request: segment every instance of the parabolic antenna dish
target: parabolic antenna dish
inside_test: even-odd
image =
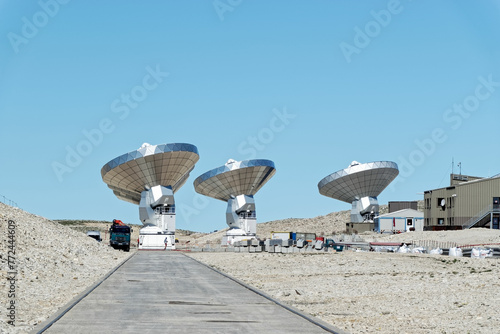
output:
[[[170,144],[154,145],[145,144],[139,149],[122,155],[110,161],[101,168],[101,175],[103,180],[118,198],[135,204],[139,204],[141,197],[141,192],[155,186],[162,185],[160,186],[171,187],[174,194],[185,183],[199,158],[198,150],[194,145],[182,143],[174,143]]]
[[[399,173],[398,167],[396,163],[388,161],[373,162],[360,164],[361,163],[354,162],[347,168],[331,174],[322,179],[318,185],[319,191],[322,195],[346,202],[351,203],[357,199],[365,197],[377,197],[396,177]]]
[[[199,176],[194,182],[195,191],[203,195],[207,196],[227,202],[230,199],[239,195],[246,195],[251,196],[255,195],[262,186],[275,174],[276,170],[273,162],[269,160],[257,159],[253,160],[247,160],[238,162],[230,159],[225,165],[211,170]]]

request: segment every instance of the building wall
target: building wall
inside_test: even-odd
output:
[[[389,213],[402,210],[405,209],[409,209],[418,210],[418,202],[416,201],[391,201],[388,203],[389,209]]]
[[[500,197],[500,178],[488,178],[477,181],[463,183],[453,186],[424,192],[424,204],[425,226],[437,226],[441,225],[448,226],[460,226],[466,223],[470,219],[493,203],[493,197]],[[440,199],[444,199],[446,203],[442,208],[438,203]]]
[[[377,232],[382,233],[407,232],[412,228],[416,231],[423,231],[423,225],[424,217],[380,217],[378,221],[378,225],[375,223],[375,228]],[[412,225],[408,225],[408,221],[410,218],[412,221]]]
[[[381,233],[404,232],[406,231],[406,218],[395,218],[388,217],[384,218],[379,218],[379,228],[378,232]]]

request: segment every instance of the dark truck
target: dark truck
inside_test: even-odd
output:
[[[115,249],[122,249],[127,252],[130,250],[130,246],[131,236],[132,229],[119,220],[115,219],[109,230],[110,236],[110,245]]]

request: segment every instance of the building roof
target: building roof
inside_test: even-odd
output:
[[[377,216],[376,218],[398,218],[402,217],[409,218],[421,218],[425,217],[423,212],[412,209],[404,209],[396,211],[389,213]]]
[[[172,188],[174,194],[185,183],[196,162],[199,160],[198,150],[194,145],[182,143],[177,143],[157,145],[152,145],[145,143],[137,150],[122,155],[110,161],[101,168],[101,175],[103,180],[118,198],[135,204],[139,204],[141,196],[141,192],[152,187],[159,185]]]
[[[368,196],[373,197],[377,197],[396,177],[399,173],[398,167],[396,163],[388,161],[380,161],[361,164],[354,161],[349,167],[331,174],[322,179],[318,184],[319,191],[322,195],[350,203],[357,199]]]
[[[273,162],[269,160],[257,159],[254,160],[236,161],[230,159],[226,164],[217,168],[211,170],[199,176],[194,182],[195,191],[206,196],[224,201],[228,201],[232,197],[240,195],[247,195],[251,196],[255,195],[262,186],[275,174],[276,170]]]
[[[429,190],[424,191],[424,193],[429,193],[433,191],[448,189],[453,189],[457,187],[462,187],[471,186],[476,184],[480,184],[484,182],[489,182],[494,180],[500,178],[500,174],[499,174],[489,177],[482,178],[478,177],[473,177],[477,179],[475,179],[465,182],[463,182],[455,184],[445,187],[437,188]]]

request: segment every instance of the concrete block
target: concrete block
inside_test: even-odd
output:
[[[298,239],[300,240],[297,240],[297,244],[296,244],[298,248],[302,248],[306,246],[307,246],[307,241],[302,239]]]
[[[249,245],[254,246],[259,246],[261,242],[260,240],[256,239],[252,239],[251,242],[251,244]]]
[[[318,239],[315,243],[314,248],[317,250],[321,250],[323,247],[323,241],[319,240]]]
[[[274,246],[278,245],[281,246],[282,240],[280,239],[272,239],[270,240],[270,244],[271,246],[275,245]]]

